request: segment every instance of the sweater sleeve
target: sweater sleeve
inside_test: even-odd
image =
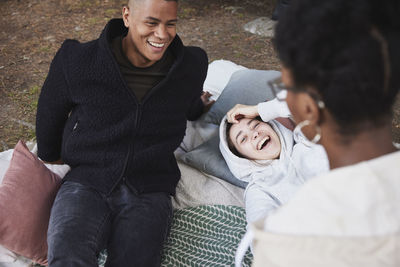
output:
[[[271,195],[266,189],[256,185],[253,183],[248,186],[245,192],[246,219],[250,223],[254,222],[266,217],[279,208],[279,204],[276,198]]]
[[[36,118],[36,134],[38,149],[38,157],[45,161],[55,161],[61,158],[62,137],[64,125],[72,108],[72,102],[69,94],[69,90],[64,71],[65,66],[62,57],[64,44],[57,53],[50,66],[49,72],[43,86],[39,97]]]
[[[258,112],[262,120],[266,122],[279,117],[289,117],[291,114],[286,102],[287,101],[281,101],[276,98],[272,100],[260,103],[257,106]]]
[[[198,119],[202,114],[204,110],[204,105],[200,97],[200,96],[193,99],[190,110],[189,111],[187,114],[187,116],[188,120],[192,121]]]
[[[192,89],[196,91],[195,95],[192,99],[189,110],[188,110],[186,115],[188,120],[192,121],[197,119],[203,114],[204,110],[204,105],[201,99],[201,95],[203,91],[203,85],[206,78],[208,67],[208,58],[206,53],[203,49],[196,47],[191,47],[191,50],[196,57],[198,63],[199,69],[197,73],[197,82],[191,85],[197,87]]]

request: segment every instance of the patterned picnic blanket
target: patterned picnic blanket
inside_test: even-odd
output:
[[[170,233],[169,237],[165,245],[162,260],[161,266],[166,267],[179,267],[183,266],[208,267],[219,267],[234,266],[234,256],[239,243],[246,230],[245,212],[243,208],[234,206],[216,205],[207,205],[205,206],[191,207],[175,211]],[[244,257],[243,266],[250,266],[252,261],[252,256],[249,250]],[[103,267],[106,259],[106,253],[101,253],[99,260],[99,265]]]

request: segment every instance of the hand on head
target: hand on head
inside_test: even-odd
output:
[[[227,112],[227,119],[229,123],[239,123],[239,120],[243,118],[247,118],[251,119],[256,117],[259,116],[257,105],[252,106],[248,105],[236,104],[232,109]]]

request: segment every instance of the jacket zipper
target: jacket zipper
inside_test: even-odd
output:
[[[122,74],[109,46],[107,46],[106,49],[109,55],[114,63],[114,66],[118,73],[122,83],[123,83],[126,90],[127,90],[133,101],[137,103],[137,111],[135,119],[135,128],[138,129],[140,121],[141,115],[142,107],[145,101],[156,91],[163,85],[165,84],[177,67],[177,62],[174,62],[170,70],[165,78],[145,95],[141,101],[138,100],[136,96],[132,91],[127,85],[122,75]],[[123,169],[121,175],[118,180],[113,186],[109,193],[109,196],[113,192],[115,188],[119,185],[121,181],[126,182],[126,178],[125,175],[127,167],[130,154],[134,152],[134,145],[133,140],[129,145],[128,152],[126,156]],[[135,133],[132,138],[135,139]]]
[[[128,147],[128,152],[125,158],[124,164],[121,175],[120,176],[117,181],[110,190],[108,195],[111,195],[112,193],[115,189],[121,182],[121,179],[124,184],[126,181],[126,177],[125,175],[127,167],[130,154],[133,153],[134,148],[134,144],[135,143],[131,142]],[[138,128],[141,116],[141,112],[142,104],[139,102],[137,106],[137,110],[135,120],[135,126],[136,130]],[[133,135],[132,140],[136,139],[135,138],[135,135]]]
[[[142,99],[142,103],[143,103],[147,100],[165,84],[171,77],[175,71],[175,70],[177,67],[177,62],[173,62],[175,63],[171,66],[171,68],[165,77],[157,85],[150,89],[150,91],[146,93]]]
[[[120,184],[121,180],[124,182],[125,182],[125,175],[124,177],[125,170],[127,166],[128,161],[130,153],[130,145],[128,148],[128,152],[125,158],[124,164],[123,171],[119,178],[118,179],[118,180],[113,186],[110,191],[109,190],[108,196],[110,196],[117,186]]]

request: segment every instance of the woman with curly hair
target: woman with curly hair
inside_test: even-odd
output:
[[[283,206],[263,220],[253,226],[245,239],[254,239],[254,266],[364,266],[400,266],[400,257],[398,251],[400,243],[400,153],[393,145],[391,132],[392,108],[400,87],[400,2],[396,0],[334,0],[298,0],[292,2],[285,15],[280,18],[276,28],[275,45],[283,66],[281,79],[288,89],[286,100],[294,120],[308,139],[315,141],[324,147],[327,153],[331,171],[310,180]]]

